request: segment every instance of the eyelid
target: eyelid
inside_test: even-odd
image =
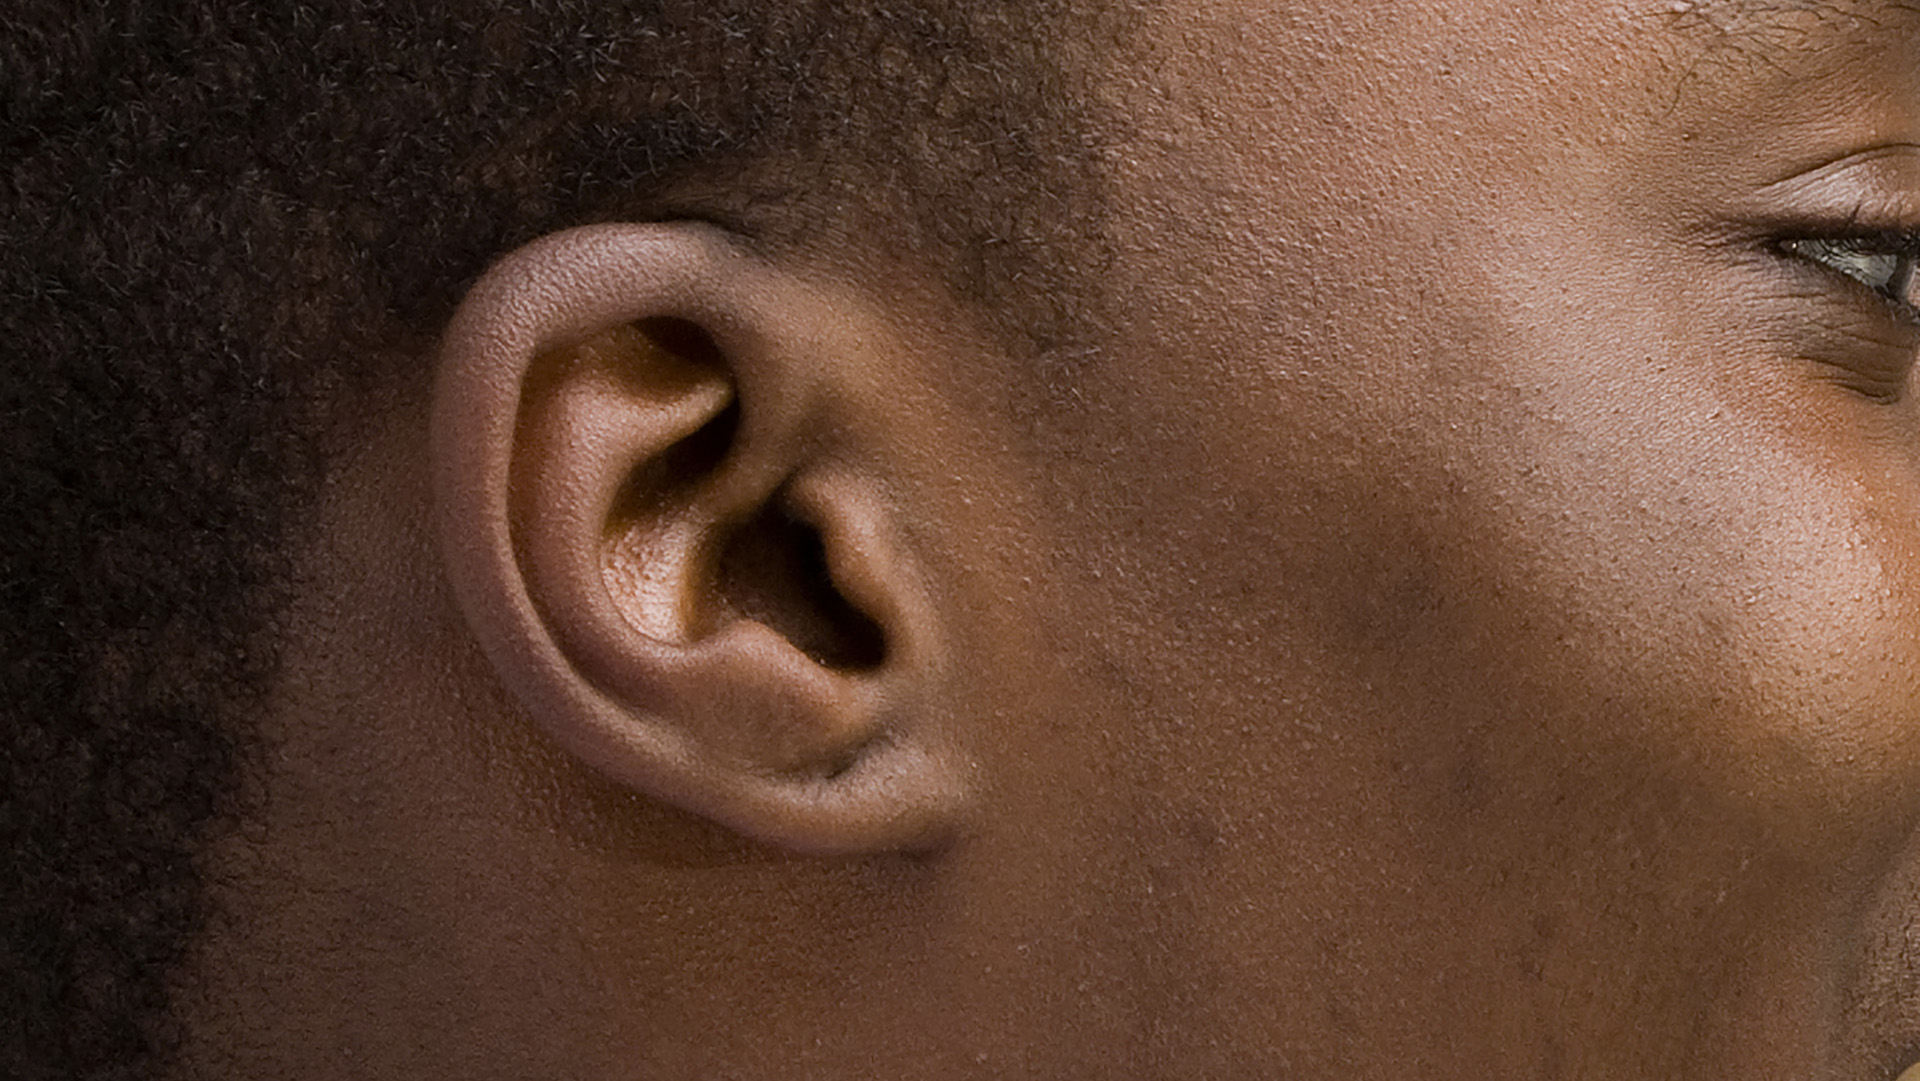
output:
[[[1903,237],[1920,233],[1920,143],[1885,144],[1799,168],[1783,178],[1754,187],[1716,207],[1687,228],[1693,240],[1710,246],[1763,247],[1781,255],[1786,239],[1807,240]]]
[[[1920,144],[1894,143],[1863,150],[1768,184],[1756,192],[1764,211],[1812,214],[1838,206],[1870,207],[1890,215],[1904,209],[1910,218],[1914,201],[1920,198]]]
[[[1767,242],[1774,251],[1873,293],[1907,324],[1920,327],[1920,291],[1916,291],[1915,261],[1920,258],[1920,143],[1898,142],[1867,148],[1801,171],[1757,189],[1750,204],[1736,215],[1752,226],[1751,241],[1771,235]]]
[[[1757,239],[1765,235],[1811,240],[1844,240],[1849,242],[1904,243],[1920,235],[1920,144],[1898,143],[1858,152],[1760,187],[1721,215],[1721,225],[1734,227],[1729,231],[1713,230],[1724,240]]]

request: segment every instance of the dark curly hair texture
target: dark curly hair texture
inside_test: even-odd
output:
[[[213,909],[195,856],[248,806],[249,719],[273,679],[276,617],[291,590],[289,551],[325,469],[329,403],[395,376],[367,358],[421,357],[468,283],[497,255],[546,231],[597,220],[693,217],[721,223],[771,251],[804,244],[821,229],[884,238],[942,271],[988,326],[1037,358],[1069,356],[1099,231],[1091,63],[1121,33],[1119,5],[1089,0],[373,0],[12,0],[0,14],[0,350],[0,743],[7,755],[0,809],[0,1076],[15,1079],[159,1076],[179,1042],[168,993]]]

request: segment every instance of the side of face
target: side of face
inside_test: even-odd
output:
[[[240,918],[208,953],[201,1008],[229,1060],[280,1076],[356,1060],[421,1075],[958,1076],[1876,1076],[1913,1061],[1904,887],[1920,770],[1920,420],[1904,391],[1920,328],[1860,283],[1779,249],[1869,212],[1908,227],[1920,213],[1919,26],[1894,8],[1736,19],[1725,5],[1266,5],[1199,0],[1156,7],[1112,77],[1113,334],[1068,386],[1043,386],[914,276],[884,262],[716,264],[699,230],[643,231],[618,260],[542,263],[468,304],[467,341],[510,344],[388,402],[335,482],[272,733],[266,821],[217,855]],[[879,628],[880,649],[848,652],[846,612],[791,584],[810,575]],[[816,530],[817,554],[776,529],[739,548],[772,508]],[[620,336],[663,319],[693,325],[708,345]]]
[[[1163,915],[1183,929],[1167,971],[1214,973],[1203,992],[1180,995],[1166,1030],[1217,1074],[1377,1075],[1486,1076],[1879,1076],[1912,1062],[1911,975],[1898,970],[1910,901],[1896,884],[1915,809],[1919,431],[1907,386],[1920,335],[1912,318],[1851,278],[1781,254],[1781,238],[1911,226],[1920,210],[1920,24],[1889,5],[1737,17],[1729,5],[1447,5],[1297,9],[1201,2],[1168,9],[1115,90],[1139,131],[1114,184],[1130,268],[1128,367],[1090,389],[1086,430],[1108,450],[1062,484],[1110,483],[1081,528],[1107,537],[1101,557],[1069,573],[1093,603],[1076,646],[1103,658],[1135,736],[1142,834],[1208,839],[1168,850]]]

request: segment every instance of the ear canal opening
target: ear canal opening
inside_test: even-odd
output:
[[[831,579],[820,530],[792,514],[784,499],[775,499],[736,529],[722,549],[717,568],[718,588],[723,601],[735,615],[767,625],[820,665],[843,671],[873,670],[886,658],[886,638],[879,624],[847,600]]]

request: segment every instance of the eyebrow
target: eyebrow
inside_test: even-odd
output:
[[[1879,25],[1883,16],[1920,16],[1920,3],[1915,0],[1673,0],[1664,9],[1677,23],[1730,35],[1766,34],[1770,30],[1780,30],[1790,23],[1810,17],[1818,24]]]
[[[1870,19],[1875,11],[1916,10],[1913,4],[1897,0],[1676,0],[1666,6],[1671,13],[1725,23],[1764,23],[1803,14],[1842,19]]]
[[[1863,30],[1896,33],[1896,25],[1905,25],[1907,34],[1920,31],[1920,0],[1673,0],[1660,10],[1677,30],[1710,40],[1710,53],[1728,52],[1762,61],[1831,34]]]

